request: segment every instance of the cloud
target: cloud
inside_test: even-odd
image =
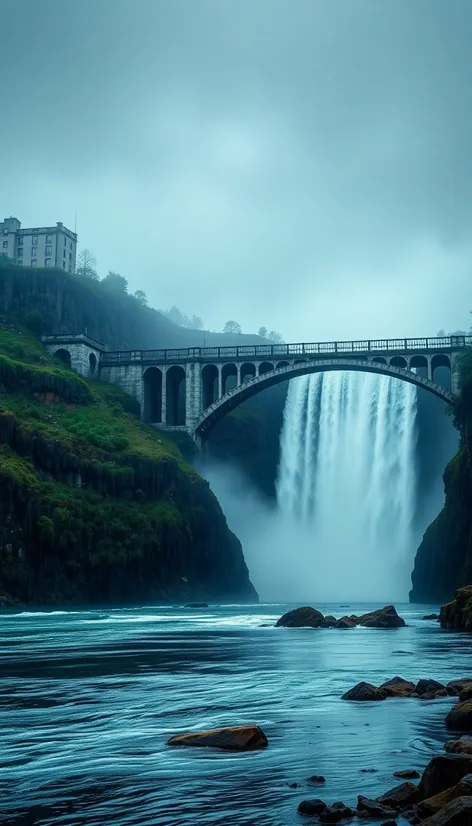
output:
[[[62,220],[71,227],[77,212],[80,241],[97,255],[100,271],[121,270],[134,289],[143,288],[155,306],[181,305],[184,311],[202,316],[216,330],[230,317],[238,318],[247,332],[264,325],[281,330],[287,340],[421,334],[468,325],[472,208],[472,118],[471,63],[472,8],[468,0],[382,0],[296,0],[239,0],[235,3],[212,0],[83,0],[79,3],[2,0],[2,22],[10,33],[0,52],[1,77],[13,80],[2,84],[0,147],[4,160],[0,190],[0,210],[18,215],[26,226]]]

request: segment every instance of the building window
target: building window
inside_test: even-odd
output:
[[[51,258],[46,258],[45,261],[45,266],[47,267],[51,265]]]
[[[17,253],[19,258],[23,257],[23,249],[19,248]]]
[[[18,237],[18,246],[23,246],[24,240],[22,236]]]
[[[37,260],[33,259],[31,262],[31,267],[36,267],[37,265]]]
[[[47,235],[46,238],[46,244],[51,244],[52,242],[52,237],[51,235]]]
[[[72,254],[70,251],[69,256],[69,260],[71,263],[72,259]]]
[[[37,255],[37,249],[36,247],[32,247],[31,251],[31,255],[32,257],[36,257]]]
[[[72,267],[73,266],[69,265],[69,273],[73,272],[72,271]]]
[[[17,259],[17,264],[21,265],[23,264],[23,260],[21,259]]]
[[[64,247],[63,253],[63,257],[65,260],[66,256],[66,250]]]
[[[32,243],[35,247],[38,243],[38,236],[34,236],[33,234],[32,239]]]
[[[52,254],[52,247],[51,245],[47,245],[45,249],[45,255],[47,256]]]
[[[4,240],[3,243],[3,248],[8,248],[8,240]]]

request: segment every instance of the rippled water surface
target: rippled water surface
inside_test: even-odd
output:
[[[441,748],[446,736],[444,718],[453,700],[421,701],[415,699],[355,704],[339,700],[344,691],[363,678],[376,683],[398,674],[412,680],[429,676],[444,681],[470,674],[470,637],[443,632],[436,623],[420,619],[432,606],[397,606],[409,627],[395,630],[321,630],[268,628],[290,605],[234,606],[198,610],[155,607],[109,610],[4,614],[0,616],[1,671],[0,678],[0,812],[5,824],[166,824],[287,826],[302,822],[296,811],[299,801],[308,795],[355,804],[357,794],[377,795],[396,783],[391,773],[402,768],[423,768],[432,754]],[[171,749],[165,741],[177,731],[250,722],[259,723],[269,738],[268,750],[236,754],[207,749]],[[308,776],[322,773],[327,781],[322,791],[307,784]],[[326,613],[344,614],[339,605],[317,606]],[[359,613],[373,606],[351,604],[347,613]]]

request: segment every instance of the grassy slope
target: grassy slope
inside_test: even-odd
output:
[[[161,598],[211,593],[244,590],[248,582],[239,544],[229,531],[212,493],[169,438],[138,421],[135,401],[112,386],[86,382],[51,358],[27,330],[4,318],[0,328],[0,504],[0,588],[13,598],[41,602],[66,601],[127,600],[140,597]],[[204,560],[216,555],[210,566]]]

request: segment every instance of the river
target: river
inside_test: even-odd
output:
[[[453,700],[392,699],[372,704],[342,702],[339,697],[362,678],[377,684],[397,674],[410,679],[433,677],[443,682],[470,673],[470,643],[466,635],[443,632],[436,623],[421,619],[433,606],[396,605],[409,627],[393,630],[321,630],[264,628],[292,606],[272,604],[195,609],[152,607],[74,611],[5,613],[0,616],[1,671],[0,688],[0,808],[5,825],[72,824],[129,826],[133,824],[264,826],[287,826],[302,822],[296,808],[301,799],[312,796],[353,805],[358,793],[375,796],[395,785],[394,770],[410,768],[422,769],[447,738],[443,720]],[[263,751],[235,754],[206,749],[169,748],[165,740],[178,730],[257,722],[269,738],[269,747]],[[306,779],[313,774],[325,775],[325,786],[312,787]],[[351,603],[347,613],[361,613],[377,606]],[[339,605],[317,605],[325,613],[344,614]]]

